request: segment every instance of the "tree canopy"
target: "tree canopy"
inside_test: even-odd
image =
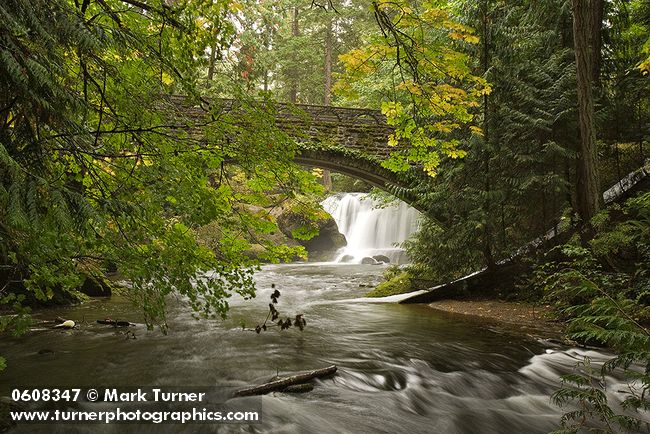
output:
[[[128,294],[142,306],[149,326],[158,323],[165,327],[164,314],[165,297],[174,291],[180,293],[201,316],[225,315],[228,295],[236,292],[250,298],[254,293],[252,272],[256,263],[243,254],[254,234],[276,230],[266,215],[250,212],[248,205],[273,205],[273,201],[314,189],[313,179],[289,163],[296,144],[274,128],[258,129],[250,125],[272,125],[272,110],[245,98],[237,115],[217,114],[204,123],[184,118],[166,95],[184,93],[193,104],[207,104],[197,86],[208,46],[227,51],[234,36],[234,27],[227,17],[240,7],[232,2],[153,2],[86,0],[82,2],[62,0],[29,2],[14,0],[3,3],[0,37],[0,269],[4,303],[14,303],[29,295],[44,302],[58,293],[74,293],[86,277],[100,274],[107,266],[115,266],[131,284]],[[218,250],[210,250],[196,241],[193,229],[212,221],[219,221]],[[268,259],[276,260],[301,254],[300,249],[267,243]],[[225,160],[237,162],[226,167]]]
[[[447,277],[497,262],[539,234],[573,220],[585,202],[578,188],[585,177],[578,168],[588,154],[618,161],[598,168],[604,186],[644,157],[650,108],[648,98],[648,6],[642,1],[602,2],[602,15],[586,43],[576,44],[571,1],[517,2],[362,1],[310,3],[297,0],[243,1],[26,0],[9,0],[0,7],[0,274],[5,305],[29,296],[44,302],[59,293],[74,293],[84,280],[115,266],[133,285],[127,293],[143,306],[148,322],[164,324],[165,297],[177,290],[200,315],[225,315],[228,293],[254,294],[252,273],[257,263],[245,254],[252,243],[264,244],[266,261],[286,260],[304,254],[303,250],[266,241],[259,235],[278,231],[269,209],[292,199],[303,212],[318,214],[312,195],[320,193],[314,177],[291,163],[298,145],[274,126],[273,101],[380,108],[396,131],[388,138],[395,151],[383,164],[393,170],[422,169],[436,179],[415,192],[439,215],[446,216],[447,231],[428,221],[412,246],[412,257]],[[597,140],[593,147],[580,149],[576,52],[595,45],[588,95],[594,96],[592,124],[584,124]],[[169,95],[185,94],[186,103],[209,111],[204,121],[186,117]],[[199,243],[196,230],[217,221],[214,249]],[[238,113],[226,113],[210,101],[219,96],[238,100]],[[448,252],[444,260],[428,263],[432,250]]]

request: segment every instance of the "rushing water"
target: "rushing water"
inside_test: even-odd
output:
[[[557,388],[559,375],[569,372],[583,354],[578,350],[550,349],[533,339],[459,317],[440,313],[426,306],[373,303],[360,297],[379,279],[382,266],[342,264],[297,264],[266,266],[256,277],[260,289],[256,299],[248,301],[233,298],[229,320],[194,320],[183,303],[172,300],[169,313],[170,333],[147,332],[142,324],[132,328],[138,339],[127,339],[113,328],[93,323],[95,319],[109,317],[141,323],[140,313],[123,298],[97,299],[83,305],[40,312],[41,319],[63,316],[81,323],[79,329],[68,331],[41,329],[18,339],[2,338],[2,353],[8,360],[8,368],[0,374],[0,395],[7,395],[11,387],[126,385],[244,386],[268,380],[277,371],[288,373],[336,364],[340,371],[332,378],[317,381],[314,391],[302,395],[275,393],[263,397],[263,424],[246,426],[222,425],[218,430],[227,432],[322,433],[543,433],[556,428],[562,411],[550,403],[549,396]],[[242,320],[250,327],[265,319],[272,283],[281,291],[278,309],[285,315],[304,314],[308,322],[305,331],[272,329],[259,335],[241,329]],[[95,425],[85,430],[119,432],[215,430],[204,425],[170,426]],[[82,427],[66,424],[59,432],[84,431]],[[21,426],[16,431],[35,432],[32,426]],[[54,352],[42,354],[45,348]],[[604,356],[591,353],[597,359]]]
[[[332,215],[338,226],[341,233],[345,236],[348,243],[338,254],[336,261],[340,261],[346,256],[352,257],[351,262],[360,262],[362,258],[383,255],[389,257],[392,263],[406,262],[406,258],[402,249],[397,246],[408,239],[410,235],[417,230],[418,224],[419,212],[402,201],[385,206],[376,202],[365,193],[343,193],[327,198],[322,204],[324,209]]]

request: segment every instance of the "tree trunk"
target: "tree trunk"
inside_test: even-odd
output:
[[[602,24],[604,17],[604,0],[595,0],[594,10],[593,16],[591,18],[589,23],[590,29],[589,37],[591,37],[590,44],[594,49],[592,61],[592,77],[594,85],[598,86],[599,85],[602,60],[602,55],[601,51],[602,43]]]
[[[490,142],[489,117],[489,98],[486,93],[483,98],[483,141],[484,145],[483,149],[484,191],[486,197],[483,203],[483,210],[485,214],[485,222],[483,230],[483,254],[486,265],[489,269],[495,268],[495,262],[493,248],[493,235],[490,224],[492,217],[491,212],[490,193],[491,188],[490,161],[491,157]],[[487,74],[489,67],[489,52],[490,48],[489,25],[489,0],[483,0],[482,5],[482,32],[481,63],[484,77],[487,79]]]
[[[600,37],[596,38],[594,34],[594,28],[599,24],[599,4],[603,0],[572,0],[574,44],[577,78],[578,115],[580,138],[577,178],[576,182],[577,204],[577,211],[583,223],[588,223],[601,207],[602,198],[600,191],[597,168],[597,156],[594,111],[593,85],[594,81],[596,53],[600,51]]]
[[[291,74],[289,86],[289,101],[294,104],[297,102],[298,84],[298,72],[294,65],[293,70]],[[299,7],[294,7],[293,9],[292,32],[292,36],[295,37],[299,36],[298,8]]]
[[[326,23],[325,45],[324,58],[324,105],[331,105],[332,72],[333,38],[333,21],[331,17],[329,17]]]
[[[210,54],[208,71],[207,76],[207,80],[212,82],[214,75],[216,59],[216,54],[217,44],[216,39],[211,46],[211,50]]]
[[[323,96],[324,105],[331,105],[332,72],[333,40],[333,21],[331,17],[328,17],[326,24],[326,28],[324,54],[324,98]],[[327,169],[323,169],[322,183],[326,191],[331,191],[332,185],[331,172]]]
[[[274,32],[273,27],[266,18],[263,18],[263,24],[262,28],[264,40],[264,48],[266,56],[271,53],[273,48],[271,42],[274,38],[273,37]],[[269,72],[269,68],[268,59],[263,62],[263,91],[266,92],[269,90],[270,81]]]

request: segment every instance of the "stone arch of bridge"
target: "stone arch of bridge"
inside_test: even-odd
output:
[[[329,150],[302,150],[294,157],[294,161],[301,166],[316,167],[333,171],[364,181],[371,185],[394,195],[423,213],[427,213],[418,200],[417,196],[409,192],[410,186],[406,176],[386,169],[377,160],[348,152],[333,149]]]

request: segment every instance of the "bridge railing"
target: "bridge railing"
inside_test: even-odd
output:
[[[385,116],[378,110],[329,106],[279,103],[274,102],[265,106],[265,102],[260,102],[260,108],[268,109],[275,119],[276,125],[300,143],[314,142],[321,143],[330,143],[336,146],[340,146],[378,157],[387,157],[393,149],[388,144],[388,137],[395,129],[387,124]],[[239,101],[232,99],[219,99],[205,100],[201,103],[194,103],[186,97],[181,95],[171,95],[169,100],[179,113],[193,120],[204,121],[219,112],[232,114],[245,109]],[[218,116],[213,120],[219,122]]]

